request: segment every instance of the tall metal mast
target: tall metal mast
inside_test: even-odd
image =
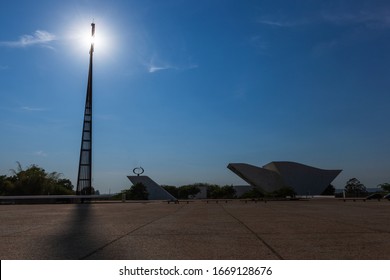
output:
[[[88,78],[86,97],[82,135],[79,164],[78,173],[77,186],[76,195],[85,194],[90,195],[92,190],[92,84],[93,60],[94,44],[93,39],[95,35],[95,23],[91,23],[92,30],[91,34],[92,40],[89,52],[90,56]]]

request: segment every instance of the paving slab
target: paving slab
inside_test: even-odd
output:
[[[109,260],[132,259],[178,259],[182,260],[201,259],[220,260],[238,259],[390,259],[390,202],[386,200],[346,202],[334,199],[313,199],[301,201],[271,201],[267,203],[247,203],[237,200],[233,200],[226,203],[208,203],[197,201],[187,204],[170,204],[160,201],[141,203],[101,202],[82,204],[0,205],[0,259],[105,259]]]

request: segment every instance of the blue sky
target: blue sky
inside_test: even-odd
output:
[[[57,171],[76,183],[89,57],[88,36],[92,19],[96,24],[96,41],[94,61],[94,120],[93,185],[102,192],[115,192],[131,185],[126,176],[137,166],[142,166],[147,174],[160,184],[180,185],[198,182],[222,184],[241,184],[245,183],[226,168],[228,162],[243,162],[261,166],[271,161],[294,161],[326,169],[344,169],[333,185],[342,189],[349,178],[356,177],[369,188],[390,181],[389,113],[390,97],[390,3],[386,1],[223,1],[212,0],[130,1],[30,1],[1,1],[0,8],[0,174],[8,174],[18,160],[24,166],[37,164],[50,172]]]

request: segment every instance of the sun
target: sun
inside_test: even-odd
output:
[[[94,53],[96,56],[105,57],[113,54],[112,48],[114,39],[113,32],[108,31],[110,30],[109,25],[92,20],[90,21],[83,20],[83,21],[75,23],[69,28],[67,33],[72,45],[72,49],[79,55],[77,56],[83,56],[90,51],[91,45],[92,43],[94,47]],[[95,29],[94,36],[92,36],[92,24],[95,24]]]
[[[105,37],[103,33],[95,30],[98,28],[96,22],[91,22],[89,30],[87,29],[89,28],[84,28],[81,34],[81,29],[78,37],[79,39],[79,43],[81,48],[86,50],[88,52],[92,44],[96,50],[99,52],[99,48],[102,52],[108,47],[107,44],[107,37],[105,40],[104,37]]]

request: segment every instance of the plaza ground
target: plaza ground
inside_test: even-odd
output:
[[[116,202],[106,202],[82,204],[4,205],[0,205],[0,259],[105,259],[109,260],[132,259],[269,259],[390,259],[390,204],[389,200],[357,202],[332,199],[312,199],[299,201],[273,201],[257,203],[240,201],[216,202],[195,201],[190,203],[170,204],[160,201],[144,203]]]

